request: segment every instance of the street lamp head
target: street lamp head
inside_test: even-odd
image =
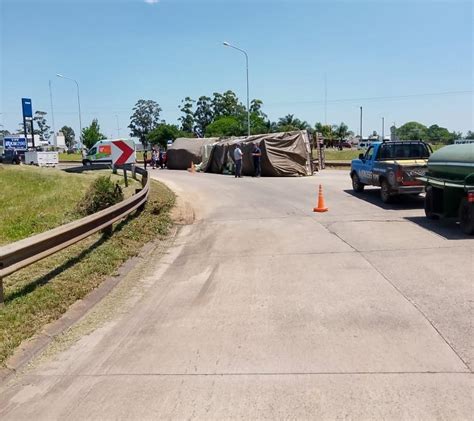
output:
[[[58,77],[63,78],[64,76],[63,75],[58,73],[58,74],[55,75]]]
[[[225,46],[230,46],[230,44],[228,42],[224,41],[223,44]]]

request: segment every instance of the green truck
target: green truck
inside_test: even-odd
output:
[[[425,213],[427,218],[436,219],[443,217],[458,217],[461,228],[465,233],[470,235],[474,234],[474,143],[458,144],[446,146],[433,153],[428,160],[428,172],[423,176],[416,178],[424,183],[426,192],[425,201]]]

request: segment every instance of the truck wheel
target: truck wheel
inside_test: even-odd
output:
[[[460,225],[463,232],[469,235],[474,234],[474,203],[469,203],[466,197],[461,200],[459,211],[459,215]]]
[[[381,183],[381,189],[380,193],[383,203],[390,203],[393,201],[393,197],[394,196],[390,195],[390,186],[387,180],[383,179]]]
[[[439,219],[439,215],[435,214],[434,211],[434,202],[433,187],[429,186],[428,188],[427,186],[424,204],[425,216],[429,219],[430,219],[434,220]]]
[[[361,183],[359,178],[357,174],[355,173],[354,173],[351,178],[352,178],[352,185],[354,192],[358,192],[358,193],[363,191],[365,186],[363,183]]]

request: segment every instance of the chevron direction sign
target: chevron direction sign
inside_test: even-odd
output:
[[[113,165],[122,165],[129,164],[137,162],[136,161],[135,145],[133,141],[127,140],[115,140],[111,142],[112,148],[112,161]]]

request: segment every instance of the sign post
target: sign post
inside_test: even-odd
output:
[[[34,138],[33,114],[32,111],[32,102],[30,98],[22,98],[22,107],[23,121],[25,138],[28,139],[27,126],[27,121],[31,121],[31,127],[32,145],[33,149],[35,147]]]

